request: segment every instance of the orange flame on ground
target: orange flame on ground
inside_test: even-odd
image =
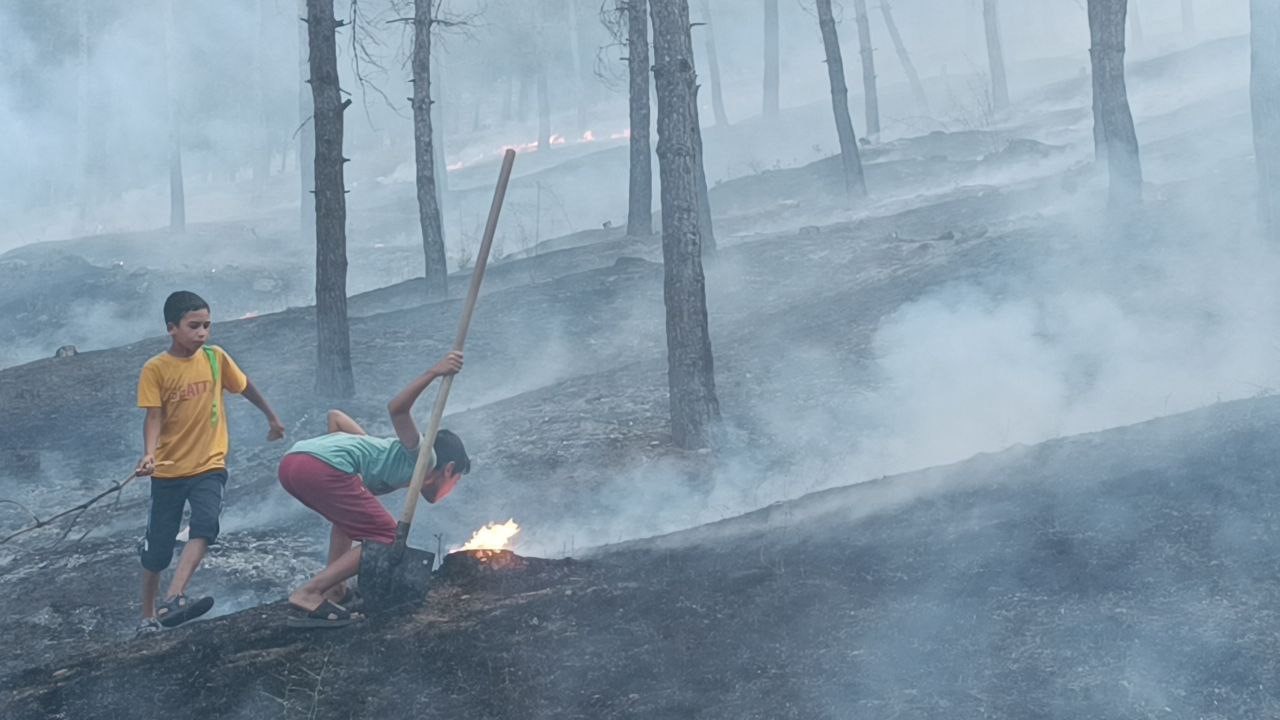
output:
[[[470,540],[457,550],[461,551],[478,550],[497,550],[508,549],[511,539],[520,531],[520,527],[512,518],[503,524],[492,522],[474,532]]]

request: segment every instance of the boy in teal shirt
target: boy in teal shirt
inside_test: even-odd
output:
[[[297,442],[280,462],[279,479],[285,490],[332,523],[328,561],[324,570],[290,595],[289,604],[297,611],[288,622],[297,627],[342,627],[354,620],[347,597],[351,592],[344,583],[359,572],[361,549],[354,541],[390,544],[395,541],[397,522],[375,497],[410,485],[421,436],[411,414],[412,406],[427,386],[437,378],[453,375],[462,370],[463,353],[451,352],[430,370],[416,378],[387,404],[396,436],[392,438],[370,437],[354,420],[337,409],[328,412],[328,434]],[[433,504],[448,495],[471,466],[461,439],[449,430],[439,430],[431,454],[430,470],[420,491],[426,501]]]

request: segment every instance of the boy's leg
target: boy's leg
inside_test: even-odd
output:
[[[194,573],[201,563],[209,545],[216,542],[220,529],[219,517],[221,512],[224,488],[227,478],[225,471],[215,471],[190,479],[191,485],[187,498],[191,511],[189,539],[181,555],[178,567],[166,594],[166,599],[171,599],[184,593]]]
[[[326,593],[357,574],[359,570],[363,544],[352,548],[331,563],[322,571],[308,582],[290,595],[289,602],[293,605],[309,612],[319,608],[326,599]]]
[[[151,618],[155,617],[155,603],[160,581],[160,574],[144,569],[142,583],[142,618]]]
[[[331,529],[329,548],[327,560],[327,566],[332,566],[352,549],[353,539],[337,526],[333,525]],[[346,599],[348,588],[344,579],[325,592],[325,597],[336,603],[341,603]]]
[[[146,535],[139,549],[141,562],[144,569],[142,588],[142,618],[155,617],[155,601],[160,579],[160,573],[168,567],[172,560],[175,537],[180,525],[186,496],[186,488],[183,480],[164,480],[152,479],[151,484],[151,498]]]

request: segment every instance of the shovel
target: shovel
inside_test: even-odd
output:
[[[406,546],[422,485],[429,470],[431,453],[440,425],[454,376],[446,376],[441,382],[426,434],[421,437],[417,459],[394,543],[389,545],[373,542],[363,543],[359,576],[359,586],[368,608],[385,609],[409,603],[422,602],[425,598],[435,558],[434,553]],[[454,351],[462,351],[485,271],[501,208],[516,155],[513,150],[507,150],[504,156],[494,196],[453,347]]]

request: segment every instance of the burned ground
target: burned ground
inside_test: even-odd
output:
[[[1280,402],[1244,401],[1105,433],[1066,439],[815,495],[684,533],[607,548],[581,560],[533,561],[527,568],[439,579],[422,609],[335,631],[289,631],[280,604],[258,607],[145,640],[107,643],[8,675],[0,702],[11,718],[347,717],[368,716],[548,718],[1081,717],[1267,717],[1278,711],[1272,688],[1276,668],[1274,555],[1277,448],[1270,440],[1280,428]]]

